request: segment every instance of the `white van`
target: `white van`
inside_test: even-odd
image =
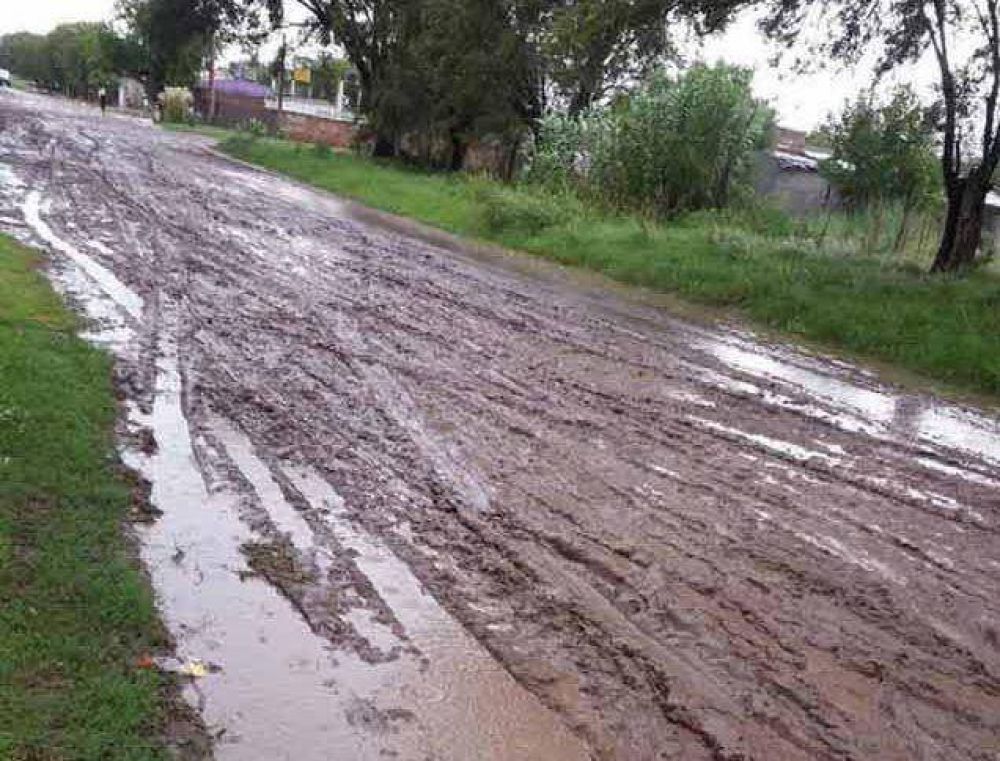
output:
[[[11,79],[11,75],[9,71],[5,69],[0,68],[0,87],[10,87],[12,83]]]

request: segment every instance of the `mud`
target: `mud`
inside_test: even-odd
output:
[[[163,133],[130,119],[104,120],[54,101],[3,93],[0,109],[0,227],[53,251],[52,277],[110,339],[129,400],[131,461],[149,481],[159,518],[144,528],[144,553],[181,660],[198,658],[219,668],[189,684],[189,697],[220,736],[219,758],[584,759],[994,759],[1000,751],[1000,429],[993,415],[891,387],[854,366],[759,341],[739,331],[693,324],[535,261],[441,248],[376,226],[331,197],[214,157],[201,137]],[[142,452],[143,429],[156,441]]]

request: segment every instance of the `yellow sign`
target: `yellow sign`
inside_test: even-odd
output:
[[[304,67],[300,67],[293,70],[293,80],[298,83],[307,85],[311,83],[311,69]]]

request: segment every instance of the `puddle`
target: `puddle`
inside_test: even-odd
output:
[[[161,340],[154,406],[150,416],[133,415],[133,422],[152,427],[159,448],[153,456],[129,455],[131,461],[152,483],[152,502],[164,514],[150,526],[138,529],[142,540],[142,558],[152,576],[160,610],[177,643],[177,657],[183,661],[200,659],[221,669],[193,682],[186,690],[186,697],[201,711],[211,730],[222,732],[216,752],[217,759],[246,761],[292,759],[364,758],[366,753],[379,751],[348,722],[342,700],[336,688],[337,668],[325,644],[316,638],[286,600],[264,581],[241,575],[248,569],[239,547],[252,536],[236,515],[238,495],[222,490],[209,491],[196,461],[196,448],[181,406],[181,383],[174,345],[168,340]],[[199,443],[205,457],[211,455],[203,441]]]
[[[2,185],[16,190],[24,188],[24,184],[9,165],[0,161],[0,185]]]
[[[789,363],[781,362],[763,353],[747,351],[730,344],[720,343],[711,346],[711,354],[726,364],[749,375],[783,381],[805,389],[820,399],[838,402],[839,406],[861,414],[871,420],[887,424],[892,420],[895,405],[893,399],[884,394],[859,387],[830,376],[811,371]]]
[[[557,761],[591,758],[586,749],[538,699],[521,687],[425,590],[406,565],[389,548],[354,525],[346,513],[341,499],[315,472],[297,467],[286,467],[285,474],[316,510],[326,510],[331,528],[340,544],[356,553],[355,563],[391,610],[425,660],[419,665],[407,657],[381,667],[388,677],[389,694],[399,695],[423,731],[422,744],[429,749],[432,758],[459,761]]]
[[[142,299],[138,295],[122,282],[109,270],[90,257],[56,235],[42,217],[43,207],[40,192],[32,191],[26,196],[23,207],[23,213],[25,220],[38,236],[53,248],[63,254],[91,278],[123,309],[135,320],[141,319],[143,307]]]
[[[971,453],[981,457],[994,465],[1000,465],[1000,427],[997,423],[956,408],[936,407],[920,412],[916,424],[923,439],[939,445]]]
[[[23,219],[34,232],[56,250],[66,255],[65,259],[54,259],[49,270],[50,280],[58,292],[80,308],[87,319],[87,328],[80,334],[83,338],[110,351],[118,357],[134,355],[134,331],[123,312],[131,307],[138,309],[141,315],[141,299],[124,286],[107,270],[78,251],[55,234],[41,218],[41,202],[38,192],[30,192],[22,205]],[[80,259],[85,259],[90,263],[85,267]]]
[[[428,594],[408,569],[386,546],[352,526],[338,495],[311,471],[286,466],[284,475],[327,522],[338,543],[356,554],[354,561],[406,631],[406,642],[366,609],[354,608],[344,616],[375,648],[399,653],[395,660],[371,665],[353,653],[326,648],[270,587],[256,579],[239,582],[238,573],[246,567],[238,547],[251,536],[235,516],[234,495],[207,492],[201,481],[180,407],[175,359],[165,350],[152,424],[158,439],[181,443],[161,449],[150,461],[154,503],[166,512],[145,538],[157,586],[174,592],[180,600],[164,607],[170,628],[180,631],[181,657],[198,657],[224,668],[198,682],[205,716],[212,726],[226,728],[227,743],[218,750],[219,759],[398,759],[454,761],[565,761],[590,758],[586,750],[548,709],[522,687]],[[291,505],[244,433],[222,418],[212,417],[208,429],[253,488],[278,531],[287,535],[298,551],[318,559],[324,556],[305,517]],[[179,547],[185,554],[180,564],[173,561]]]
[[[948,405],[938,405],[928,398],[891,394],[861,386],[817,369],[810,369],[782,359],[761,346],[739,345],[730,340],[702,341],[702,349],[728,366],[747,375],[783,385],[831,408],[833,412],[818,406],[771,394],[741,380],[735,390],[761,397],[765,402],[797,411],[809,416],[825,420],[847,431],[886,434],[905,439],[911,438],[971,454],[1000,466],[1000,425],[994,420]],[[712,376],[725,377],[708,370],[707,381],[713,382]],[[715,386],[721,383],[715,378]]]
[[[1000,482],[970,470],[949,465],[933,459],[921,457],[916,460],[925,467],[945,474],[957,477],[970,482],[994,488],[1000,489]]]

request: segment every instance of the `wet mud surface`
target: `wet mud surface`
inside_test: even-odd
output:
[[[225,759],[622,759],[996,759],[1000,751],[1000,432],[995,417],[889,387],[854,366],[762,343],[749,334],[692,325],[551,268],[450,251],[361,222],[338,200],[212,156],[205,140],[39,98],[4,93],[0,97],[0,228],[52,251],[51,277],[91,320],[91,336],[114,351],[128,414],[121,427],[129,461],[150,483],[156,517],[139,528],[162,610],[178,644],[177,662],[202,661],[207,674],[190,682],[187,694],[218,738],[216,756]]]

